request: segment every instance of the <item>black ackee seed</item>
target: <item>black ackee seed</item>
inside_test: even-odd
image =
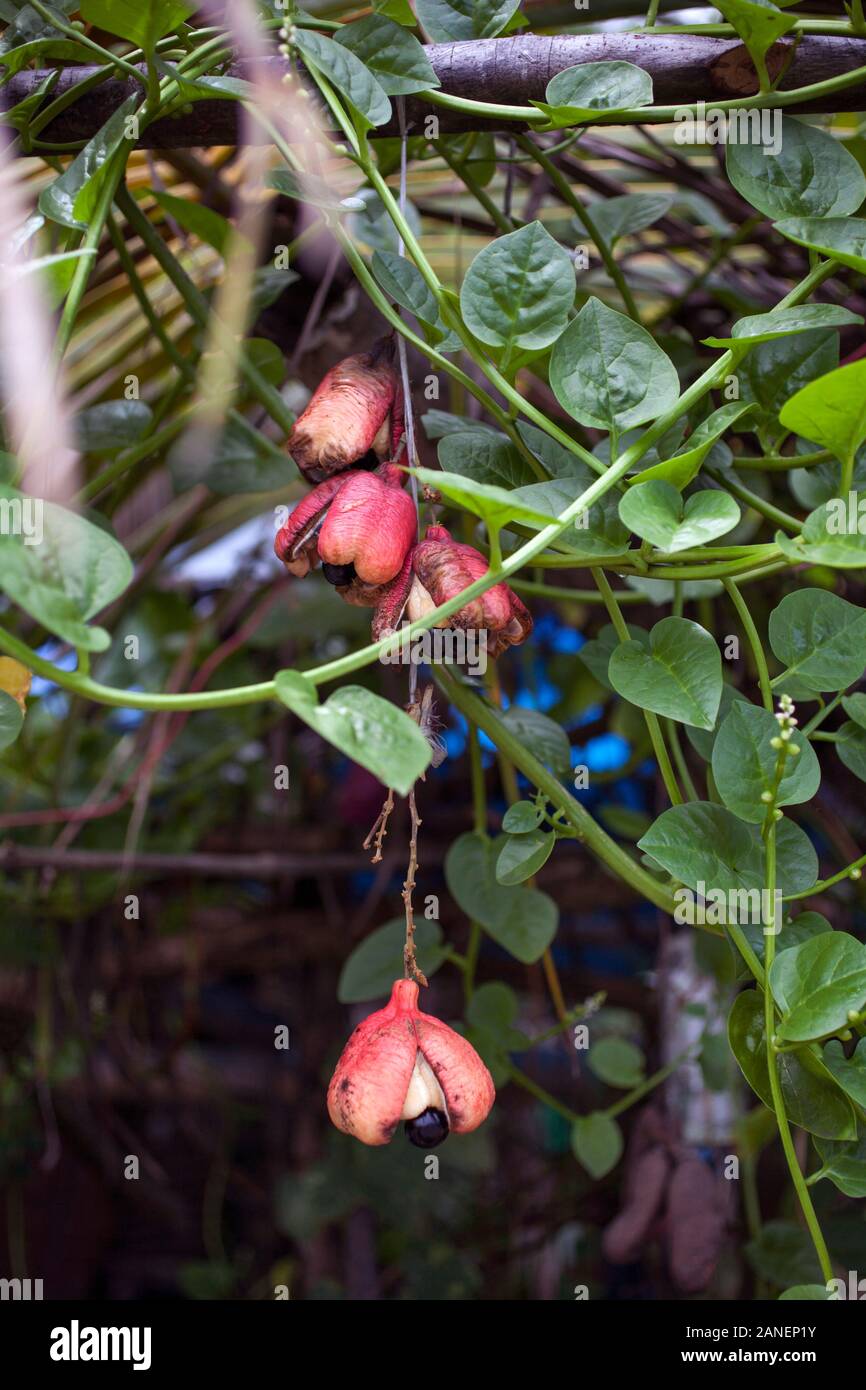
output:
[[[322,572],[327,582],[335,586],[348,586],[356,575],[354,564],[350,562],[349,564],[339,565],[322,563]]]
[[[445,1140],[449,1133],[449,1124],[446,1116],[442,1111],[429,1107],[414,1119],[406,1122],[405,1131],[411,1143],[417,1147],[430,1148],[437,1146]]]

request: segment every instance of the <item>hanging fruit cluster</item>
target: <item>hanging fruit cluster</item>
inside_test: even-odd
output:
[[[423,540],[418,540],[415,504],[403,489],[408,475],[399,462],[406,448],[403,390],[393,363],[393,338],[378,340],[369,352],[348,357],[329,370],[292,430],[287,447],[303,476],[315,485],[276,535],[275,552],[290,574],[301,579],[317,567],[348,603],[374,608],[372,630],[375,640],[395,634],[404,620],[422,618],[488,573],[488,562],[477,549],[455,541],[442,525],[430,525]],[[418,1147],[433,1148],[450,1134],[471,1132],[485,1120],[496,1095],[490,1073],[467,1040],[436,1018],[418,1010],[418,980],[426,983],[413,961],[411,905],[407,908],[407,978],[394,983],[389,1004],[359,1024],[341,1055],[328,1090],[328,1111],[335,1126],[371,1146],[388,1143],[402,1120],[409,1140]],[[498,582],[437,625],[487,632],[487,653],[493,657],[525,640],[533,628],[530,613],[506,584]],[[418,821],[412,795],[413,855]],[[382,833],[393,802],[389,792]]]
[[[456,595],[488,571],[487,559],[473,547],[453,541],[446,528],[433,524],[418,543],[415,505],[403,489],[408,476],[399,463],[406,448],[402,386],[393,363],[393,338],[376,342],[369,352],[348,357],[329,370],[288,437],[288,450],[304,477],[316,485],[294,510],[275,538],[275,552],[290,574],[301,578],[320,565],[324,576],[348,603],[374,608],[372,631],[375,639],[395,633],[404,618],[416,620]],[[525,640],[533,628],[530,613],[505,583],[499,583],[436,625],[487,631],[487,654],[493,657]]]

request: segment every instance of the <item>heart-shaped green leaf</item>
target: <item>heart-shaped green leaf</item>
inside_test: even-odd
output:
[[[477,834],[470,833],[459,836],[446,855],[445,874],[450,893],[464,913],[482,926],[485,931],[512,956],[526,964],[534,963],[541,957],[555,936],[558,920],[558,910],[553,900],[544,893],[522,886],[504,886],[496,881],[495,868],[500,850],[498,845]]]
[[[406,928],[405,916],[389,921],[366,936],[351,952],[345,961],[338,980],[337,997],[341,1003],[358,1003],[389,996],[393,982],[403,973],[403,952]],[[439,969],[445,958],[445,952],[442,946],[442,927],[436,922],[421,918],[416,922],[414,942],[419,963],[428,979]]]
[[[702,545],[732,529],[740,521],[740,510],[735,500],[726,493],[719,490],[705,490],[684,499],[675,486],[660,479],[644,482],[626,492],[619,502],[619,514],[626,526],[637,535],[652,542],[656,547],[670,553]]]
[[[465,321],[471,332],[484,343],[500,350],[504,358],[518,349],[539,352],[558,339],[566,324],[575,296],[575,271],[570,256],[550,235],[538,220],[491,242],[478,253],[465,275],[460,294],[460,306]]]
[[[846,933],[837,931],[832,933],[823,933],[799,945],[783,951],[775,959],[770,974],[770,982],[774,996],[783,1014],[778,1030],[781,1036],[792,1041],[809,1041],[848,1026],[850,1012],[859,1012],[866,1004],[866,946]]]
[[[810,1133],[833,1139],[853,1139],[856,1135],[856,1121],[853,1108],[821,1061],[809,1048],[804,1048],[778,1054],[776,1061],[786,1111],[793,1122]],[[738,995],[729,1013],[728,1036],[732,1051],[748,1084],[767,1108],[773,1109],[764,1025],[763,995],[751,988]]]
[[[697,623],[678,617],[667,617],[651,629],[649,651],[638,641],[623,642],[614,650],[609,663],[608,676],[613,687],[620,695],[642,708],[700,728],[711,729],[714,724],[722,690],[721,656],[714,638]]]
[[[546,114],[554,128],[567,127],[591,120],[600,112],[612,112],[648,105],[652,102],[653,92],[651,76],[640,67],[625,61],[605,61],[579,64],[555,75],[548,84],[544,102],[533,100],[533,104]]]
[[[604,1112],[600,1111],[576,1119],[572,1125],[571,1144],[573,1154],[594,1180],[599,1180],[612,1170],[619,1161],[623,1151],[623,1139],[619,1124]]]
[[[0,484],[0,499],[13,521],[12,527],[0,529],[0,589],[52,632],[76,646],[91,651],[104,651],[109,644],[109,634],[102,628],[88,625],[90,620],[123,592],[132,578],[133,566],[127,553],[108,531],[57,505],[25,496],[12,487]]]
[[[573,418],[583,425],[608,430],[612,428],[623,429],[654,419],[672,406],[679,395],[679,381],[673,364],[649,333],[626,316],[610,309],[596,298],[591,297],[555,343],[550,362],[550,383],[558,401]]]
[[[766,818],[767,808],[761,797],[772,792],[776,786],[777,751],[772,747],[772,740],[778,738],[778,724],[772,713],[757,706],[736,700],[716,737],[712,755],[713,777],[724,804],[744,821],[759,824]],[[780,806],[798,804],[810,800],[818,790],[821,775],[819,762],[809,740],[799,734],[796,741],[800,751],[796,757],[787,758],[783,776],[776,792],[775,803]]]
[[[809,689],[821,693],[843,689],[857,681],[866,667],[866,610],[823,589],[805,588],[786,595],[770,615],[768,628],[770,644],[775,655],[786,667],[786,677],[794,677]]]
[[[866,180],[856,158],[833,136],[822,129],[782,114],[777,153],[771,154],[761,141],[730,142],[726,143],[726,168],[729,180],[741,195],[759,211],[772,218],[841,216],[856,211],[866,196]]]
[[[705,802],[692,802],[671,807],[660,815],[638,842],[638,847],[651,857],[673,877],[696,893],[718,890],[726,893],[764,889],[766,881],[765,845],[758,826],[745,823],[725,807]],[[777,887],[784,895],[806,892],[818,879],[818,858],[810,840],[800,826],[787,818],[778,823],[776,834]],[[732,905],[738,909],[736,916],[753,915],[752,900],[748,898],[742,903],[738,900]]]

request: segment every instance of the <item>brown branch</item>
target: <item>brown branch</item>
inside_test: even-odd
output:
[[[704,99],[709,103],[756,93],[758,81],[746,50],[738,40],[689,35],[655,35],[651,33],[609,33],[603,34],[548,36],[531,34],[461,43],[426,45],[426,52],[446,94],[496,103],[521,105],[544,97],[547,84],[559,71],[583,62],[619,60],[636,63],[653,77],[655,103],[682,105]],[[190,112],[155,121],[142,132],[140,148],[170,149],[238,143],[239,106],[234,100],[195,101]],[[866,40],[841,36],[806,35],[797,46],[781,86],[791,91],[866,66]],[[52,145],[89,139],[139,84],[110,77],[77,99],[40,133],[40,139]],[[503,124],[435,107],[422,97],[406,100],[407,126],[411,135],[435,111],[442,131],[502,128]],[[866,81],[796,109],[804,111],[866,110]],[[27,69],[12,76],[4,91],[9,108],[33,95],[49,73]],[[98,67],[70,66],[62,69],[51,99],[61,97],[77,82],[100,71]],[[783,38],[769,54],[770,71],[778,71],[790,55],[794,41]],[[276,56],[265,60],[280,75],[287,67],[287,60]],[[383,135],[398,134],[396,119],[376,133]],[[242,67],[234,65],[231,73],[243,75]]]
[[[207,852],[178,854],[155,852],[140,852],[129,858],[122,851],[57,849],[50,847],[32,847],[9,841],[0,844],[0,871],[9,872],[48,865],[62,872],[118,872],[125,868],[131,873],[157,873],[163,876],[200,876],[228,878],[286,879],[299,876],[311,877],[317,874],[353,874],[364,866],[359,852],[249,853],[232,854]]]

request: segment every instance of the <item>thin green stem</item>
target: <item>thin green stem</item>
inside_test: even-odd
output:
[[[784,1154],[805,1220],[814,1244],[824,1279],[828,1283],[834,1276],[829,1254],[805,1179],[799,1165],[786,1112],[778,1069],[778,1059],[774,1041],[776,1029],[774,1000],[769,982],[775,953],[775,933],[778,925],[774,920],[769,924],[772,929],[765,934],[764,1024],[771,1095]],[[775,904],[776,878],[776,821],[771,819],[766,837],[766,891],[768,904]],[[784,751],[779,757],[784,760]]]
[[[735,582],[726,578],[723,583],[740,619],[752,652],[765,709],[772,712],[773,700],[768,667],[763,647],[755,624],[748,606],[743,599]]]
[[[659,768],[669,799],[674,806],[684,803],[679,789],[658,718],[655,714],[644,708],[643,714]],[[601,593],[620,642],[629,642],[630,636],[627,625],[621,614],[616,598],[603,570],[593,567],[590,572]]]
[[[515,143],[535,159],[565,202],[573,209],[596,246],[607,271],[618,290],[629,316],[637,323],[641,323],[640,314],[622,268],[615,258],[611,249],[586,205],[551,159],[527,135],[518,135]]]

